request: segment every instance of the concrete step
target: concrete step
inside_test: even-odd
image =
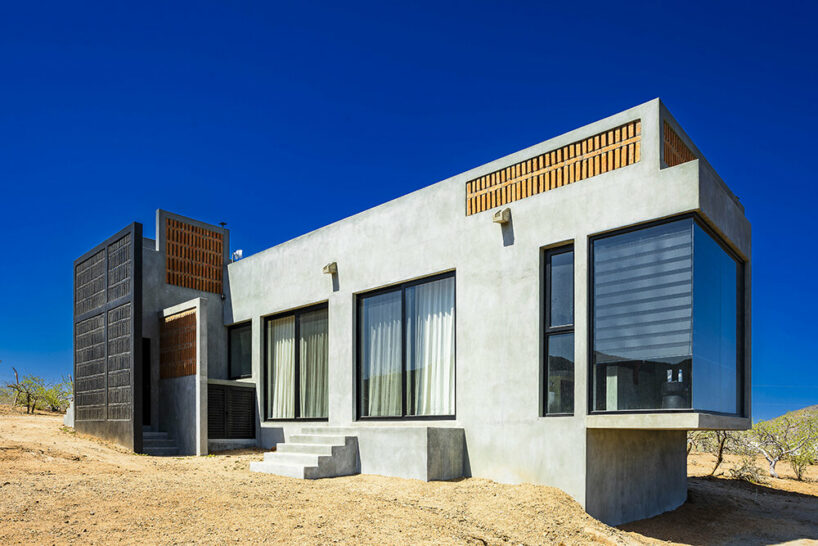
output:
[[[260,462],[250,462],[250,471],[255,472],[267,473],[282,476],[301,479],[311,479],[312,472],[309,468],[302,465],[288,464],[266,461]]]
[[[330,426],[322,426],[319,425],[315,426],[309,426],[303,427],[300,431],[301,434],[337,435],[341,435],[345,436],[354,435],[357,430],[353,427],[346,427],[340,426],[336,427]]]
[[[149,447],[143,446],[143,450],[145,454],[153,456],[174,456],[178,454],[178,450],[175,446],[173,447]]]
[[[305,479],[312,479],[352,475],[360,472],[357,437],[351,436],[341,436],[329,434],[298,434],[291,437],[291,442],[278,444],[275,452],[264,453],[264,461],[250,463],[250,471],[262,472]]]
[[[308,466],[318,466],[321,455],[305,453],[286,453],[276,451],[278,452],[268,452],[264,454],[264,461],[284,464],[288,464]]]
[[[283,453],[299,453],[332,456],[333,445],[329,444],[318,444],[296,443],[280,443],[276,445],[276,452]]]
[[[143,448],[156,448],[171,447],[175,448],[176,446],[175,442],[168,438],[164,439],[144,439],[143,444]]]
[[[290,441],[294,443],[314,444],[333,445],[344,445],[346,441],[346,436],[342,435],[320,434],[295,434],[290,437]]]

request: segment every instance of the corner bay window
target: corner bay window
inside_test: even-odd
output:
[[[358,343],[358,415],[362,417],[453,416],[455,412],[455,278],[453,273],[434,278],[410,283],[357,297]]]
[[[326,304],[265,319],[265,419],[324,419],[328,417],[328,316]]]
[[[251,346],[252,327],[250,322],[228,327],[228,366],[230,379],[249,377],[252,375]]]
[[[571,415],[574,410],[574,259],[573,246],[565,246],[545,251],[545,321],[546,385],[544,414],[549,415]]]
[[[667,223],[597,238],[592,241],[593,409],[597,411],[648,410],[695,410],[734,414],[741,413],[741,362],[742,264],[718,244],[692,217]]]

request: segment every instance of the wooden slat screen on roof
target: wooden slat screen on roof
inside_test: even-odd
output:
[[[695,154],[691,151],[668,123],[664,121],[663,128],[663,148],[664,162],[668,167],[672,167],[696,159]]]
[[[196,310],[192,309],[163,318],[160,327],[160,378],[165,379],[192,375],[196,373]]]
[[[623,125],[537,156],[467,182],[466,214],[470,215],[499,206],[636,163],[641,159],[641,120],[635,120]]]
[[[166,282],[175,285],[220,294],[222,293],[223,261],[223,234],[218,232],[170,218],[166,218]]]

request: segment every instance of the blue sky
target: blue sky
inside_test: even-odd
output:
[[[0,9],[0,282],[0,379],[8,378],[10,366],[53,379],[71,371],[71,265],[78,255],[132,220],[141,222],[152,237],[154,210],[162,208],[214,223],[228,221],[233,246],[250,254],[524,147],[659,96],[741,200],[753,225],[753,416],[765,418],[818,401],[815,317],[815,142],[818,53],[814,38],[817,4],[687,3],[573,3],[439,2],[404,3],[138,2],[5,2]]]

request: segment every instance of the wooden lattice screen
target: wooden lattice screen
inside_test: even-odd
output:
[[[166,317],[162,320],[160,331],[160,378],[164,379],[192,375],[196,373],[196,309],[192,309]]]
[[[663,147],[664,161],[667,166],[671,167],[696,159],[695,155],[685,144],[682,140],[667,122],[664,122],[663,129]]]
[[[641,120],[636,120],[610,130],[606,131],[467,182],[466,190],[467,196],[466,214],[470,215],[594,176],[636,163],[641,159]]]
[[[224,262],[223,245],[223,235],[218,232],[170,218],[166,218],[166,283],[198,290],[221,294]]]

